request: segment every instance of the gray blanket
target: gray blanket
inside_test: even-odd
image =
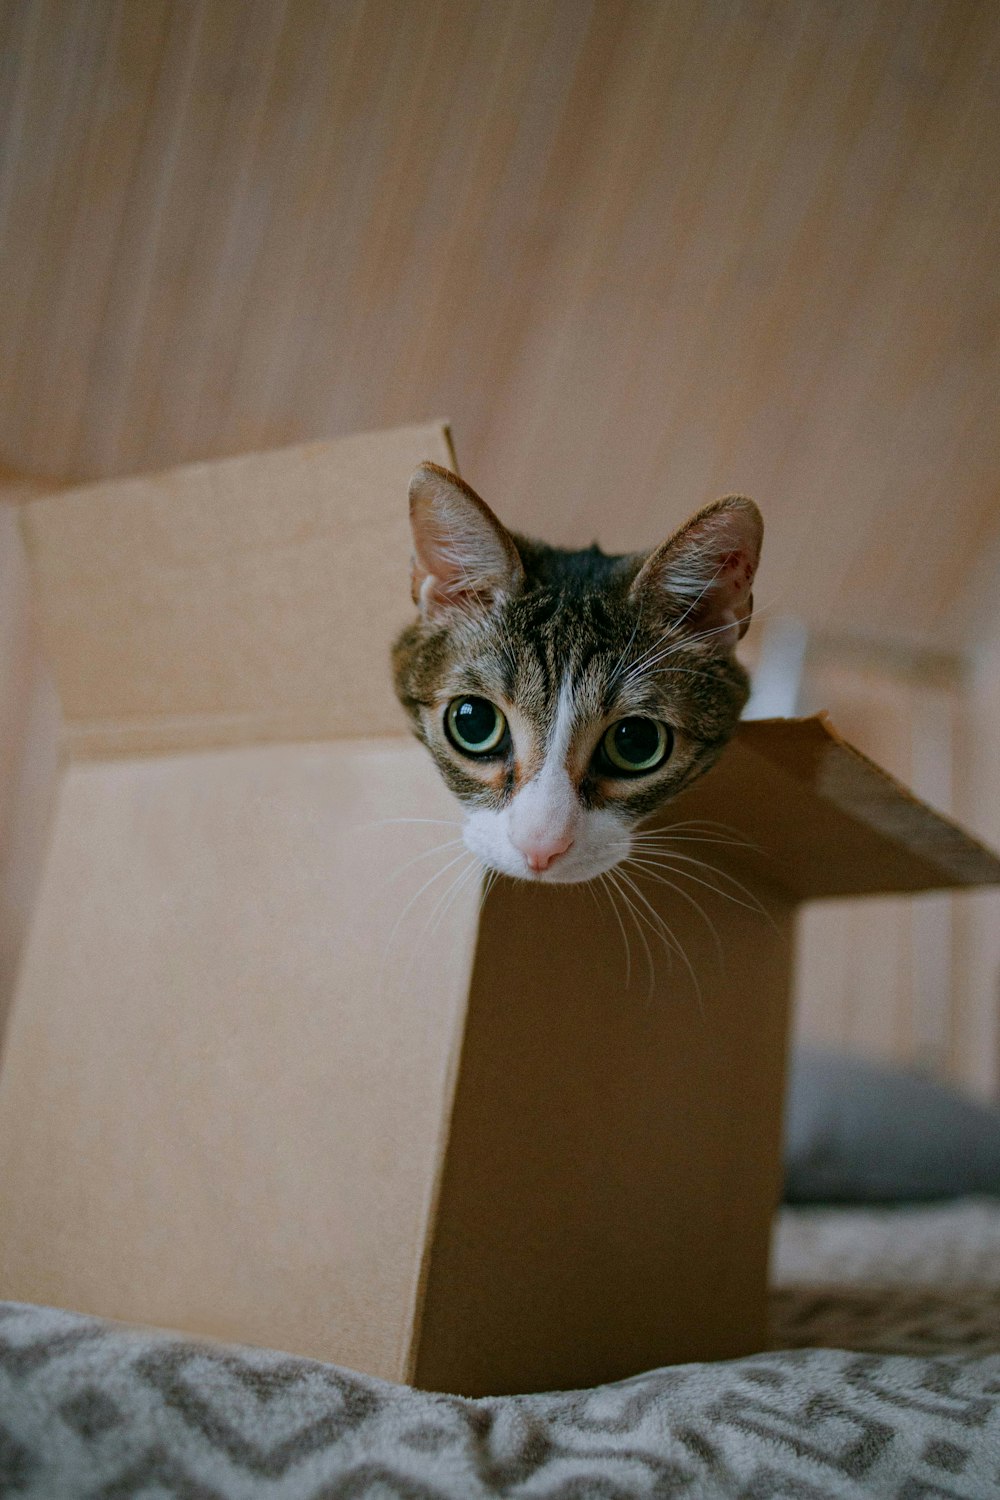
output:
[[[488,1500],[615,1500],[681,1496],[688,1500],[998,1500],[1000,1478],[1000,1205],[973,1203],[938,1210],[786,1213],[779,1230],[774,1310],[775,1352],[730,1362],[665,1368],[595,1390],[471,1401],[414,1391],[281,1353],[193,1341],[45,1308],[0,1303],[0,1495],[46,1500],[359,1500]]]
[[[901,1500],[987,1500],[1000,1494],[1000,1356],[916,1358],[813,1349],[762,1355],[728,1363],[667,1368],[591,1391],[471,1401],[408,1390],[307,1360],[138,1331],[59,1311],[4,1303],[0,1323],[0,1494],[50,1500],[67,1498],[226,1500],[355,1500],[475,1500],[503,1496],[551,1500],[615,1500],[638,1496],[780,1500],[883,1496]]]

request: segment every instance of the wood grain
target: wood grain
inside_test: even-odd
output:
[[[27,561],[18,531],[16,504],[32,496],[32,487],[0,475],[0,1045],[40,878],[56,786],[61,714],[51,675],[44,659],[31,600]]]
[[[467,474],[517,526],[624,548],[654,542],[698,503],[730,488],[755,493],[770,525],[758,601],[831,631],[958,651],[974,639],[992,599],[1000,556],[998,223],[1000,10],[975,0],[591,0],[9,0],[0,7],[4,70],[0,101],[0,454],[9,467],[77,480],[450,414]]]

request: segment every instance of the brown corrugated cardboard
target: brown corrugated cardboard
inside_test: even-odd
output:
[[[766,1346],[765,1292],[770,1221],[780,1190],[779,1139],[792,930],[792,903],[758,886],[767,914],[721,901],[709,905],[724,950],[721,961],[708,925],[684,921],[676,904],[658,899],[653,884],[644,893],[680,939],[698,981],[647,932],[655,979],[651,987],[643,943],[631,930],[633,974],[628,984],[621,936],[607,901],[575,887],[526,888],[512,883],[497,889],[483,910],[440,1200],[432,1237],[427,1290],[413,1376],[421,1386],[476,1392],[584,1386],[676,1361],[730,1357]]]
[[[706,815],[736,827],[757,852],[730,850],[733,866],[743,864],[800,900],[834,896],[938,890],[996,883],[1000,877],[1000,866],[995,855],[951,820],[931,810],[900,783],[840,737],[824,715],[798,720],[751,721],[741,724],[736,740],[711,778],[696,784],[681,803],[687,816],[700,813],[702,801],[710,808]]]
[[[405,1371],[423,1243],[445,1126],[453,1057],[460,1037],[476,926],[472,889],[443,916],[433,942],[448,962],[410,962],[426,908],[394,933],[402,888],[393,871],[429,846],[420,824],[382,824],[384,817],[452,816],[448,798],[415,746],[399,741],[238,748],[71,764],[64,775],[48,864],[9,1029],[0,1090],[0,1281],[6,1294],[322,1355],[390,1376]]]
[[[400,717],[385,667],[386,641],[408,620],[409,526],[399,487],[421,457],[454,464],[447,427],[432,424],[180,468],[158,475],[65,491],[22,507],[45,645],[55,670],[66,723],[66,747],[70,754],[97,755],[159,751],[204,745],[399,733]]]
[[[586,1384],[673,1360],[732,1356],[763,1346],[768,1232],[779,1185],[780,1112],[794,906],[804,896],[975,884],[1000,879],[998,862],[842,743],[822,720],[745,725],[719,767],[686,794],[667,817],[719,820],[735,832],[711,851],[721,893],[696,891],[704,916],[662,884],[644,888],[686,955],[674,954],[589,888],[496,885],[484,899],[458,839],[458,812],[421,748],[383,733],[403,726],[387,690],[386,645],[407,608],[405,477],[421,457],[445,458],[446,432],[436,426],[181,471],[162,480],[100,486],[31,505],[26,522],[47,636],[70,727],[52,841],[0,1072],[0,1294],[280,1347],[467,1394]]]

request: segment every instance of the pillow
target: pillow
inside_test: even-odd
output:
[[[793,1056],[786,1105],[785,1134],[785,1201],[792,1203],[831,1202],[876,1203],[937,1199],[977,1194],[1000,1195],[1000,1110],[971,1100],[954,1089],[921,1076],[835,1052],[801,1049]]]

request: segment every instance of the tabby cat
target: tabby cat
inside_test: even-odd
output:
[[[733,654],[749,623],[763,528],[759,511],[750,499],[732,495],[706,507],[650,554],[606,555],[595,545],[583,551],[566,551],[509,532],[473,490],[450,471],[429,462],[418,467],[408,489],[414,546],[412,590],[419,617],[397,640],[393,653],[395,688],[416,732],[465,809],[464,842],[486,868],[527,880],[579,883],[600,875],[628,857],[639,824],[712,766],[733,733],[749,692],[748,676]]]

